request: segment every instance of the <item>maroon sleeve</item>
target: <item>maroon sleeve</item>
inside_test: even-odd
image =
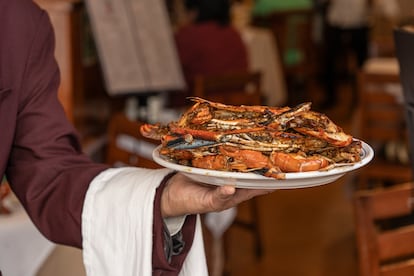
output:
[[[4,16],[10,17],[12,33],[8,37],[8,43],[14,47],[3,50],[10,51],[8,63],[7,73],[13,72],[7,80],[14,79],[7,84],[12,90],[8,99],[11,105],[16,104],[16,114],[10,114],[12,119],[16,118],[16,125],[11,149],[6,170],[6,175],[12,188],[35,224],[47,238],[55,242],[78,247],[82,245],[81,230],[81,216],[85,194],[92,179],[108,166],[101,164],[95,164],[82,153],[80,144],[74,128],[68,121],[57,97],[59,82],[59,71],[54,56],[54,36],[50,21],[46,13],[38,8],[32,1],[14,0],[7,2],[8,11],[4,11]]]
[[[160,205],[162,192],[168,180],[173,174],[169,174],[157,189],[154,204],[153,247],[152,259],[153,265],[153,275],[177,276],[179,273],[186,257],[192,245],[194,236],[196,217],[195,215],[191,215],[187,216],[184,225],[181,230],[182,236],[183,247],[179,254],[171,256],[170,262],[168,261],[165,252],[166,241],[164,233],[169,231],[165,229],[165,228],[161,214]]]

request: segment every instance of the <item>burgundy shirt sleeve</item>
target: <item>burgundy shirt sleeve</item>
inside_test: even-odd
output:
[[[1,48],[2,84],[11,91],[1,101],[7,101],[8,114],[10,122],[10,127],[14,130],[6,169],[6,175],[12,188],[34,223],[46,237],[54,242],[78,247],[82,246],[81,229],[81,217],[85,195],[91,181],[95,176],[109,166],[93,163],[82,151],[76,131],[68,121],[57,97],[59,82],[59,70],[54,55],[54,34],[48,15],[37,7],[31,0],[1,1],[0,21],[5,31],[2,35],[5,41],[0,44]],[[4,143],[9,143],[6,136]],[[1,158],[5,157],[2,153]]]
[[[183,247],[179,254],[170,256],[172,260],[168,261],[165,251],[166,241],[164,233],[169,232],[165,228],[161,214],[160,205],[162,192],[168,180],[173,174],[169,174],[163,181],[156,191],[156,196],[154,201],[154,205],[153,246],[153,252],[152,256],[153,266],[153,275],[174,276],[178,275],[186,257],[192,245],[194,236],[196,220],[196,215],[188,215],[184,224],[181,230]]]

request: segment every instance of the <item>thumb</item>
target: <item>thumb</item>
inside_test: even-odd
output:
[[[223,186],[219,186],[216,190],[216,194],[218,199],[225,201],[231,198],[232,198],[236,191],[236,188],[233,186],[229,185],[225,185]]]

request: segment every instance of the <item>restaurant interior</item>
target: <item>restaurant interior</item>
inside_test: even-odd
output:
[[[189,105],[185,95],[202,97],[227,104],[242,105],[292,106],[311,101],[313,110],[325,114],[346,132],[370,145],[375,153],[372,161],[362,168],[348,173],[328,184],[301,188],[281,188],[272,193],[252,199],[226,212],[202,215],[207,260],[210,276],[256,275],[265,276],[371,276],[414,275],[414,232],[412,171],[410,136],[414,130],[408,124],[394,36],[396,29],[414,22],[414,2],[410,0],[373,0],[367,17],[367,55],[361,64],[348,35],[334,45],[329,45],[326,39],[328,0],[297,0],[293,1],[259,0],[231,0],[231,25],[239,34],[247,50],[248,69],[244,72],[198,75],[195,82],[187,86],[173,39],[174,34],[190,20],[182,0],[142,0],[128,16],[143,18],[133,26],[126,26],[124,4],[111,0],[98,4],[87,0],[34,0],[49,13],[56,37],[56,57],[61,73],[59,96],[68,118],[78,131],[84,150],[93,160],[117,166],[127,165],[154,168],[161,167],[150,158],[157,142],[141,136],[138,130],[142,123],[168,122],[177,119]],[[4,275],[65,276],[85,276],[81,250],[51,243],[38,233],[11,192],[6,190],[7,182],[4,178],[0,191],[0,267]],[[331,58],[329,46],[338,49],[329,76],[335,88],[335,101],[329,101],[326,65]],[[21,270],[7,274],[6,262],[22,265],[10,265]],[[130,53],[137,57],[137,65],[131,57]],[[131,38],[130,30],[139,33]],[[111,12],[112,17],[105,16],[105,12]],[[224,85],[221,91],[216,91],[220,85]]]

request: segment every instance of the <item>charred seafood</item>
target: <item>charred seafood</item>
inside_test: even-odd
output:
[[[292,108],[288,107],[246,106],[233,106],[209,101],[199,98],[192,98],[194,105],[185,112],[178,121],[169,123],[168,125],[150,124],[143,125],[140,130],[145,137],[160,140],[163,145],[159,153],[171,161],[180,164],[200,168],[227,171],[242,172],[254,172],[278,179],[283,179],[286,172],[300,172],[326,170],[339,166],[350,165],[356,162],[360,161],[361,143],[345,132],[325,115],[311,110],[311,103],[304,103]]]

